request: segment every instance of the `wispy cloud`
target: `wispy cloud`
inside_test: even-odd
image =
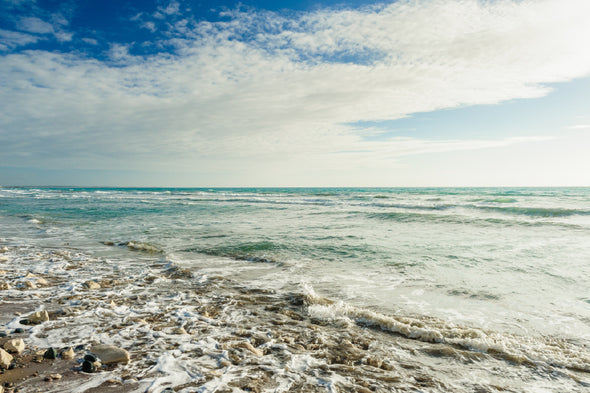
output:
[[[17,25],[17,29],[31,33],[44,34],[53,33],[54,31],[52,24],[44,21],[39,18],[35,17],[26,17],[21,19]]]
[[[550,91],[546,84],[569,80],[590,74],[590,54],[585,37],[590,37],[589,2],[584,0],[488,1],[463,0],[449,1],[403,1],[356,10],[325,10],[289,15],[249,10],[227,11],[224,21],[213,23],[182,19],[172,24],[168,33],[153,44],[175,50],[147,56],[133,56],[133,43],[112,44],[108,60],[102,61],[80,56],[39,51],[8,54],[0,59],[2,80],[0,124],[0,153],[17,164],[41,162],[55,166],[75,164],[84,167],[130,165],[128,158],[133,156],[137,167],[169,165],[194,166],[208,159],[285,160],[289,157],[309,157],[311,161],[335,152],[365,151],[351,154],[364,160],[389,160],[407,154],[486,148],[532,142],[536,139],[503,138],[485,141],[432,141],[394,138],[379,142],[362,140],[363,129],[349,125],[358,121],[396,119],[419,112],[543,96]],[[38,34],[49,33],[50,25],[30,17],[21,26],[25,31]],[[180,2],[171,2],[159,7],[157,17],[179,14]]]
[[[14,48],[36,42],[42,38],[33,35],[19,32],[11,31],[0,29],[0,51],[7,51]]]

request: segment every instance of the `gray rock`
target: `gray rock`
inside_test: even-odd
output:
[[[96,345],[92,347],[91,346],[90,351],[98,357],[103,364],[128,363],[130,359],[130,355],[126,350],[110,345]]]

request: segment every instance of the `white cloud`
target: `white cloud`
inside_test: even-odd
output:
[[[29,152],[28,165],[35,161],[56,167],[74,164],[83,167],[115,168],[119,166],[192,168],[220,162],[240,162],[243,168],[260,169],[273,163],[305,162],[320,166],[374,168],[406,155],[490,148],[538,141],[534,139],[502,138],[498,140],[438,141],[394,138],[386,141],[364,141],[361,130],[347,124],[365,120],[397,119],[413,113],[478,104],[492,104],[512,99],[544,96],[549,90],[545,84],[581,77],[590,74],[590,56],[584,37],[590,37],[590,26],[584,18],[590,14],[590,2],[582,0],[462,1],[405,1],[354,11],[320,11],[288,17],[266,12],[235,12],[229,22],[201,22],[193,28],[185,22],[167,43],[176,46],[176,55],[131,56],[129,45],[113,44],[109,53],[111,64],[67,54],[35,52],[7,55],[0,60],[0,72],[7,78],[0,99],[5,104],[0,114],[0,152],[9,159],[25,164],[14,152]],[[41,33],[50,27],[29,18],[26,31]],[[177,1],[159,9],[160,15],[178,13]]]
[[[36,36],[29,34],[22,33],[0,29],[0,48],[4,47],[4,50],[12,49],[16,47],[25,45],[36,42],[41,39]]]
[[[152,32],[154,32],[156,31],[156,27],[154,22],[150,21],[148,21],[143,23],[142,22],[141,27],[149,30]]]
[[[87,43],[91,45],[98,45],[98,41],[96,39],[92,38],[85,37],[80,39],[82,40],[82,41]]]
[[[42,34],[46,34],[53,33],[54,31],[53,25],[36,17],[24,17],[26,18],[21,18],[17,25],[20,30],[25,31],[31,33]]]

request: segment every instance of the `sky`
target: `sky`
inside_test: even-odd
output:
[[[373,186],[386,187],[445,186],[590,186],[590,0],[407,0],[376,2],[359,0],[217,1],[177,0],[0,0],[0,186],[19,185],[209,187]]]

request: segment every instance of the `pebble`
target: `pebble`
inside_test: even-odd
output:
[[[25,287],[32,289],[37,289],[37,288],[36,284],[31,281],[26,281],[24,285],[25,285]]]
[[[19,334],[24,333],[24,329],[20,328],[16,328],[13,332],[15,334]]]
[[[178,327],[174,329],[173,333],[176,334],[182,335],[187,334],[187,331],[182,327]]]
[[[101,287],[101,285],[95,281],[91,281],[93,280],[89,281],[86,281],[84,284],[85,287],[92,290],[96,289],[100,289]]]
[[[0,368],[4,369],[8,369],[13,359],[12,355],[11,355],[3,349],[0,348]]]
[[[82,365],[82,371],[86,373],[92,373],[96,372],[101,365],[102,364],[98,361],[93,362],[85,359]]]
[[[69,360],[74,358],[75,356],[75,354],[72,348],[71,347],[61,351],[60,355],[62,359],[64,359]]]
[[[56,349],[52,347],[48,349],[47,349],[43,355],[43,358],[48,359],[56,359],[57,357],[57,351],[55,350]]]
[[[4,247],[0,248],[0,253],[4,253],[8,252],[8,248],[6,246],[2,246]]]
[[[24,351],[25,347],[25,344],[23,340],[19,338],[20,339],[14,339],[7,341],[4,345],[4,349],[9,352],[20,354]]]
[[[44,378],[44,380],[50,382],[50,381],[59,380],[63,377],[62,376],[61,374],[50,374]]]
[[[49,321],[49,316],[47,310],[42,310],[44,311],[39,311],[32,314],[27,317],[29,323],[36,324],[41,323],[47,321]]]
[[[5,282],[0,282],[0,290],[8,290],[12,288],[10,284]]]
[[[126,350],[110,345],[95,345],[90,348],[90,352],[91,352],[97,356],[103,364],[128,363],[130,359],[130,355]]]
[[[86,360],[90,362],[96,362],[98,360],[96,356],[92,354],[87,354],[84,356],[84,360]]]
[[[48,285],[48,281],[46,279],[42,278],[38,278],[36,283],[38,284],[36,285],[40,285],[43,286]]]

